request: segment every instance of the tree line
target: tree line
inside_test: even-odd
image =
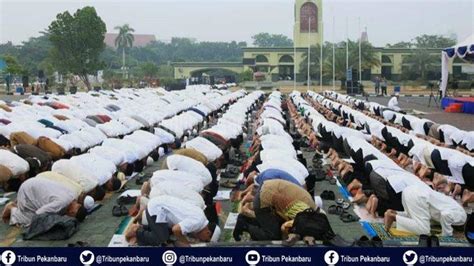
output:
[[[127,24],[116,28],[119,32],[119,36],[116,40],[116,47],[106,47],[104,41],[106,30],[105,24],[97,14],[93,7],[85,7],[70,15],[68,11],[58,14],[56,18],[39,37],[33,37],[19,45],[14,45],[10,42],[0,45],[0,57],[6,61],[8,66],[6,72],[19,76],[23,75],[36,77],[41,69],[51,80],[54,72],[79,76],[87,87],[91,87],[88,76],[96,74],[98,70],[104,70],[104,78],[114,80],[124,79],[123,74],[125,65],[129,75],[126,79],[134,78],[138,79],[158,77],[164,79],[172,79],[173,71],[170,62],[240,62],[242,58],[242,49],[249,45],[245,42],[198,42],[189,38],[172,38],[170,42],[156,41],[144,47],[133,47],[133,29]],[[409,42],[402,42],[387,46],[387,48],[420,48],[420,51],[407,58],[405,63],[409,65],[407,69],[425,79],[428,71],[440,60],[427,52],[426,48],[442,48],[454,45],[454,40],[440,36],[422,35]],[[260,33],[252,37],[254,46],[261,47],[292,47],[293,43],[291,39],[281,34]],[[341,80],[345,77],[346,70],[344,42],[337,44],[335,57],[336,77]],[[362,44],[363,69],[381,64],[375,54],[375,48],[367,42]],[[332,75],[332,44],[327,42],[323,46],[323,68],[326,78]],[[319,75],[319,47],[312,47],[311,62],[318,67],[311,67],[311,77],[316,79]],[[349,41],[350,65],[354,67],[358,64],[358,42]],[[307,64],[301,63],[302,74],[307,72]]]

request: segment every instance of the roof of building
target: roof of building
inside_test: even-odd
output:
[[[155,41],[156,41],[156,37],[154,35],[148,34],[133,34],[134,38],[133,46],[136,47],[143,47]],[[115,47],[115,40],[119,34],[115,33],[106,33],[105,38],[105,42],[107,46],[111,47]]]

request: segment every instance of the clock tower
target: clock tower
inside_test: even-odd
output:
[[[294,43],[297,48],[301,48],[311,46],[315,46],[321,44],[323,41],[322,8],[322,0],[296,0],[295,3],[294,18],[295,16],[294,37]]]

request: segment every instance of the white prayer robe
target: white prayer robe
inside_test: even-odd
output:
[[[398,230],[416,233],[417,234],[430,234],[430,220],[432,219],[440,223],[442,227],[442,236],[453,236],[453,230],[452,225],[460,225],[464,224],[467,218],[466,212],[464,210],[454,199],[431,189],[431,188],[418,185],[413,185],[404,189],[402,195],[402,202],[405,212],[399,212],[396,217],[396,225]]]

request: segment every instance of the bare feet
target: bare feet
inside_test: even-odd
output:
[[[363,190],[359,190],[355,196],[354,195],[352,203],[359,204],[366,203],[368,199],[366,195],[361,191]]]
[[[356,179],[354,179],[347,187],[348,190],[351,191],[354,189],[358,189],[362,187],[362,183]]]
[[[6,205],[5,206],[2,212],[2,219],[4,223],[8,223],[9,219],[10,221],[11,212],[12,208],[16,207],[16,204],[13,202],[11,202]]]
[[[350,172],[354,172],[353,167],[349,164],[348,166],[343,169],[340,173],[341,178],[342,177],[344,177]]]
[[[468,205],[466,204],[473,203],[474,201],[474,192],[472,192],[467,189],[465,189],[462,195],[462,201],[463,205]]]
[[[457,196],[461,194],[462,190],[462,187],[458,184],[456,184],[453,191],[452,196],[455,200]]]
[[[378,199],[375,195],[371,195],[368,200],[366,204],[366,208],[370,215],[371,214],[375,219],[376,217],[376,212],[378,204]]]
[[[396,215],[397,215],[395,211],[389,209],[389,210],[386,211],[384,215],[384,220],[385,230],[388,231],[389,231],[393,224],[396,220]]]
[[[310,246],[314,246],[315,244],[315,238],[311,236],[306,236],[303,238],[303,242],[304,241],[306,245]]]
[[[300,236],[296,234],[289,234],[288,239],[284,240],[283,243],[286,246],[292,246],[297,243],[300,239]]]

